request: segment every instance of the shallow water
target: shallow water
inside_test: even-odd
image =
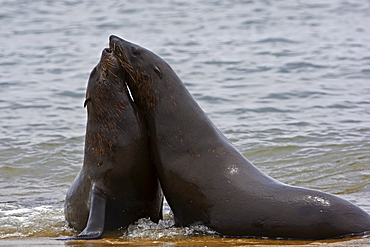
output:
[[[98,61],[102,49],[107,46],[109,35],[115,34],[152,50],[169,62],[206,113],[244,155],[266,174],[288,184],[321,190],[348,199],[370,213],[370,36],[370,4],[367,0],[349,1],[284,1],[152,1],[137,1],[130,3],[115,1],[0,1],[0,233],[0,245],[23,245],[28,242],[41,245],[64,245],[69,243],[50,241],[51,238],[77,234],[65,225],[63,213],[63,202],[66,191],[82,166],[86,113],[83,104],[88,75]],[[203,245],[247,245],[294,244],[294,242],[262,240],[216,238],[208,228],[174,229],[168,205],[164,211],[167,219],[158,225],[143,221],[127,230],[112,233],[96,244],[107,245],[111,242],[124,245],[198,246]],[[348,240],[311,242],[301,242],[295,244],[370,244],[369,236]]]

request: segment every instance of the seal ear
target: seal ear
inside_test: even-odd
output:
[[[160,78],[161,80],[162,78],[162,74],[160,70],[156,65],[154,68],[154,70]]]
[[[91,98],[86,98],[86,100],[84,102],[84,108],[86,108],[88,102],[91,101]]]

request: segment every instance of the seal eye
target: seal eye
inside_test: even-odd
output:
[[[135,47],[131,47],[131,52],[133,56],[136,56],[140,54],[139,50]]]

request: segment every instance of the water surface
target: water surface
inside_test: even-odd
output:
[[[364,0],[352,1],[196,1],[137,1],[130,3],[123,1],[0,1],[0,234],[0,245],[19,245],[23,243],[69,245],[63,242],[48,242],[51,238],[77,234],[64,224],[63,203],[66,192],[82,165],[86,117],[83,105],[88,75],[99,59],[102,49],[108,46],[108,35],[115,34],[152,50],[169,62],[206,113],[244,155],[266,174],[288,184],[316,189],[337,195],[351,201],[370,213],[370,27],[370,3]],[[165,209],[166,220],[156,226],[144,220],[126,230],[113,233],[99,243],[103,245],[112,241],[116,244],[135,245],[177,245],[186,246],[217,245],[292,244],[294,242],[238,239],[223,239],[216,237],[206,228],[179,229],[172,227],[173,222],[168,205]],[[314,242],[318,244],[370,244],[369,236],[349,240]]]

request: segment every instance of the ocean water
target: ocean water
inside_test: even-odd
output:
[[[205,112],[243,154],[265,173],[287,184],[316,189],[337,195],[351,201],[370,213],[370,2],[366,0],[254,1],[120,1],[54,1],[0,0],[0,245],[71,245],[51,239],[78,234],[65,224],[63,210],[65,194],[82,165],[87,110],[83,106],[87,81],[90,72],[98,61],[103,48],[107,47],[109,35],[114,34],[152,50],[166,60],[174,69]],[[157,225],[143,219],[128,229],[107,234],[109,240],[94,242],[103,246],[112,243],[125,245],[198,246],[206,245],[211,246],[292,244],[296,242],[218,238],[206,227],[174,228],[170,208],[165,206],[165,220]],[[315,242],[314,244],[343,245],[370,244],[370,236],[352,239]]]

